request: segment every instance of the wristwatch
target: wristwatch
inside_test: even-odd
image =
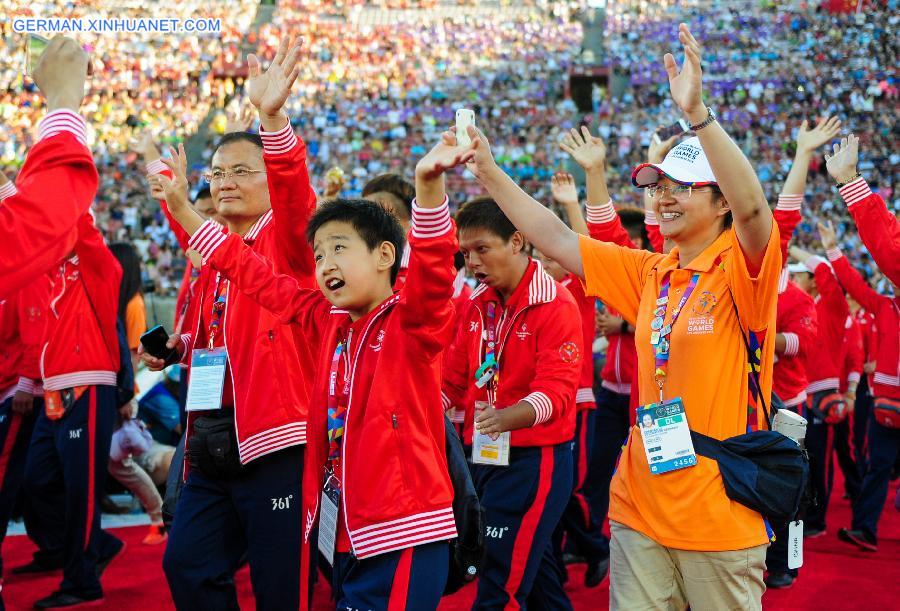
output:
[[[696,125],[691,125],[690,129],[695,132],[700,130],[706,127],[715,121],[717,118],[715,113],[711,107],[707,107],[708,115],[706,119],[700,123]]]

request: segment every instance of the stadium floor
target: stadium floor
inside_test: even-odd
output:
[[[860,551],[836,539],[838,527],[849,525],[850,517],[849,501],[842,499],[843,484],[839,470],[828,518],[829,530],[826,536],[807,542],[804,566],[799,580],[788,590],[766,592],[763,602],[765,609],[849,611],[896,608],[897,586],[900,582],[900,514],[892,506],[897,484],[892,484],[887,504],[880,526],[879,551],[875,554]],[[174,609],[161,568],[163,546],[145,546],[140,542],[146,531],[146,526],[115,528],[114,533],[128,543],[125,553],[110,565],[103,579],[106,596],[101,608],[123,611],[153,611]],[[51,592],[58,584],[59,574],[25,578],[9,575],[9,569],[29,561],[33,546],[25,536],[15,535],[7,538],[2,551],[7,574],[3,589],[4,600],[9,611],[29,610],[33,602]],[[581,588],[584,566],[572,566],[568,591],[576,610],[590,611],[608,608],[608,580],[595,589]],[[475,590],[471,586],[442,602],[440,611],[461,611],[470,609]],[[243,609],[254,609],[247,568],[238,573],[238,589]],[[328,590],[321,580],[315,594],[315,610],[333,609],[328,603]]]

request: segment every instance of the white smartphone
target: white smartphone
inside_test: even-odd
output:
[[[475,126],[475,114],[473,110],[469,109],[457,109],[455,117],[456,121],[456,136],[458,145],[468,147],[471,143],[471,139],[468,134],[467,127],[470,125]]]

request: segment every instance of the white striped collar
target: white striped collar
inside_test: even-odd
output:
[[[256,221],[243,238],[245,242],[250,242],[255,240],[263,229],[271,222],[273,213],[271,209],[270,209]]]
[[[542,264],[538,260],[532,259],[529,265],[533,262],[535,266],[528,288],[528,306],[552,302],[557,297],[557,290],[556,283],[551,276],[544,271]],[[484,284],[479,284],[470,296],[470,300],[476,301],[489,287]]]

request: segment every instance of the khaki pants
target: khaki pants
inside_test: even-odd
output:
[[[767,544],[735,551],[703,552],[672,549],[663,546],[635,530],[616,522],[610,522],[611,537],[610,548],[610,609],[630,611],[660,609],[683,611],[690,605],[691,611],[759,610],[765,587],[763,580]]]

